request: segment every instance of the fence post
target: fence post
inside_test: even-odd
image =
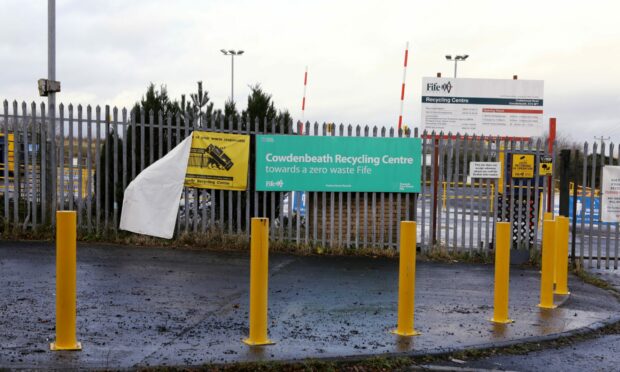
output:
[[[437,242],[437,210],[438,176],[439,166],[438,168],[439,158],[439,138],[433,135],[433,158],[432,162],[433,172],[433,181],[432,188],[433,186],[432,216],[432,226],[431,247],[434,247]]]
[[[253,346],[275,344],[268,337],[267,331],[268,313],[268,258],[269,236],[269,218],[252,218],[251,227],[250,299],[250,313],[249,317],[250,323],[249,337],[243,340],[244,343]]]
[[[514,322],[508,317],[509,295],[509,280],[510,258],[510,242],[511,238],[510,229],[510,223],[506,222],[499,222],[495,224],[496,235],[495,240],[496,244],[495,263],[494,298],[494,312],[491,321],[495,323],[500,323],[504,324]]]
[[[569,217],[569,177],[570,149],[562,149],[560,153],[560,194],[559,215]]]
[[[556,138],[556,118],[549,118],[549,124],[548,147],[549,156],[553,156],[554,146],[554,142]],[[553,210],[552,204],[553,202],[552,192],[553,186],[553,175],[547,177],[548,182],[547,205],[547,212],[552,212]]]
[[[574,183],[572,206],[573,213],[572,230],[571,255],[571,263],[573,267],[576,267],[576,238],[577,234],[576,230],[577,220],[577,203],[579,195],[578,191],[579,183],[579,162],[580,154],[579,150],[574,150],[574,164],[573,185]],[[585,164],[585,158],[584,161]],[[580,246],[583,247],[583,245]]]
[[[391,332],[401,336],[416,336],[420,334],[414,328],[415,292],[416,251],[416,222],[412,221],[401,221],[400,250],[399,281],[398,320],[397,329]]]
[[[442,208],[445,212],[447,204],[447,182],[445,181],[441,183],[443,184],[442,200]],[[448,230],[447,228],[446,230]]]

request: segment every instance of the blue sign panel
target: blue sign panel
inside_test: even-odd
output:
[[[599,197],[581,196],[577,196],[576,212],[576,221],[578,225],[582,223],[582,218],[584,224],[589,225],[592,221],[592,224],[596,225],[600,224],[603,225],[612,224],[610,223],[601,222],[601,216],[600,199]],[[572,223],[575,214],[573,208],[574,196],[570,195],[569,198],[569,218]],[[554,213],[559,215],[559,207],[558,203],[555,203],[554,208]]]

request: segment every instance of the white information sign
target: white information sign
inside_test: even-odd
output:
[[[469,162],[469,178],[494,178],[496,179],[501,177],[501,162]]]
[[[540,80],[475,79],[465,78],[442,78],[424,77],[422,85],[422,130],[456,134],[510,137],[539,137],[544,135],[543,114],[544,81]]]
[[[601,217],[602,222],[610,222],[615,223],[620,222],[620,166],[604,166],[602,174],[602,194]]]

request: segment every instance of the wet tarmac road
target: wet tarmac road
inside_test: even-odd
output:
[[[620,335],[608,335],[599,338],[576,343],[569,346],[558,348],[552,348],[520,355],[502,355],[470,361],[460,360],[425,366],[429,370],[439,370],[447,367],[451,370],[473,370],[480,371],[489,370],[512,371],[561,371],[565,372],[600,371],[620,371]]]
[[[570,288],[573,294],[562,307],[550,312],[537,309],[539,275],[537,271],[512,269],[510,316],[517,321],[509,326],[495,326],[487,320],[492,316],[492,266],[418,263],[416,300],[416,327],[423,335],[404,340],[388,332],[396,326],[398,261],[383,258],[307,257],[274,254],[270,258],[270,336],[277,345],[252,349],[240,341],[248,335],[249,252],[222,253],[78,244],[78,339],[85,348],[80,352],[49,352],[49,344],[54,338],[54,249],[52,243],[24,243],[0,242],[0,367],[19,368],[117,368],[152,365],[193,365],[218,362],[355,356],[384,353],[427,353],[565,332],[611,318],[619,313],[620,307],[606,292],[571,278]]]

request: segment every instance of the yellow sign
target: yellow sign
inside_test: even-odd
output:
[[[190,187],[230,190],[247,190],[247,182],[250,141],[250,136],[246,135],[232,134],[202,131],[193,131],[192,143],[185,180],[185,186]]]
[[[81,193],[82,198],[87,198],[89,194],[89,186],[93,187],[93,179],[95,171],[93,170],[89,173],[88,169],[80,169],[76,165],[72,169],[65,165],[64,172],[64,192],[68,195],[72,195],[76,196]],[[57,184],[60,188],[61,185],[60,172],[57,175]],[[82,174],[81,185],[79,176],[80,172]]]
[[[550,176],[553,174],[553,170],[552,157],[547,155],[542,155],[544,156],[540,156],[539,163],[539,175],[542,176]]]
[[[0,154],[0,158],[2,158],[0,164],[0,177],[3,177],[3,171],[7,163],[8,165],[8,170],[11,174],[14,170],[14,146],[15,148],[14,139],[14,134],[9,132],[8,136],[8,140],[4,138],[4,133],[0,133],[0,149],[1,153]],[[4,147],[7,147],[8,161],[3,159],[4,155]]]
[[[534,178],[534,154],[512,154],[512,178]]]

